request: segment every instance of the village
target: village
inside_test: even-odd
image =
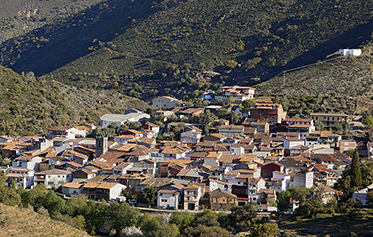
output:
[[[312,189],[315,194],[322,196],[326,203],[331,195],[337,198],[343,194],[333,189],[333,185],[340,179],[344,170],[350,168],[353,159],[345,152],[359,148],[355,140],[333,132],[333,128],[342,123],[349,123],[351,116],[344,114],[314,113],[308,118],[288,118],[281,104],[265,103],[252,103],[249,111],[241,113],[238,121],[219,118],[204,123],[172,122],[182,118],[198,117],[202,114],[212,113],[220,109],[221,105],[205,103],[205,107],[186,106],[183,101],[167,96],[160,96],[152,100],[152,111],[148,113],[135,109],[126,110],[123,114],[106,114],[101,117],[99,127],[104,128],[111,127],[116,129],[119,134],[110,139],[106,137],[88,137],[98,128],[93,124],[85,124],[47,128],[45,137],[30,136],[16,137],[0,136],[0,151],[3,159],[11,159],[11,164],[3,168],[8,186],[15,183],[26,189],[32,189],[41,183],[67,198],[84,193],[90,200],[127,201],[131,204],[141,206],[136,197],[149,186],[157,188],[157,199],[153,208],[162,209],[196,211],[206,208],[222,211],[228,210],[235,205],[244,206],[251,202],[257,203],[263,211],[273,212],[277,210],[276,202],[278,193],[285,191],[290,187]],[[223,86],[217,92],[205,93],[202,97],[203,101],[224,101],[228,104],[240,105],[255,98],[255,89],[247,86]],[[365,204],[369,187],[355,192],[353,197]],[[365,150],[366,156],[370,157],[373,151],[372,128],[369,132],[369,141]],[[126,123],[139,123],[138,129],[122,129]],[[318,132],[315,128],[315,122],[321,122],[326,129]],[[298,200],[291,200],[290,207],[293,212],[298,206]],[[160,119],[163,127],[151,122],[154,117]]]

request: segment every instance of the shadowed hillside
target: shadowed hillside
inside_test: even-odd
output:
[[[182,97],[193,91],[195,96],[208,88],[215,89],[221,84],[254,84],[258,82],[249,79],[257,77],[264,81],[277,74],[282,70],[314,62],[344,47],[357,47],[371,38],[372,29],[373,1],[350,1],[294,0],[246,1],[242,0],[186,1],[175,1],[167,0],[151,1],[147,0],[131,1],[107,0],[69,17],[56,19],[54,23],[35,30],[24,36],[6,41],[0,47],[2,64],[12,68],[17,72],[32,71],[37,75],[44,75],[48,73],[48,78],[68,83],[75,84],[76,74],[84,77],[78,82],[91,86],[96,83],[104,89],[112,88],[114,83],[118,84],[118,90],[144,98],[151,97],[150,90],[155,88],[160,89],[159,93]],[[211,70],[220,72],[223,76],[212,81],[196,81],[199,72]],[[132,91],[135,83],[145,90]]]

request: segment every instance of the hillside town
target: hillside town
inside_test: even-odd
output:
[[[105,114],[100,119],[99,128],[115,127],[119,135],[110,138],[89,136],[98,128],[93,124],[85,124],[47,128],[45,136],[0,137],[0,150],[3,160],[8,159],[12,162],[3,168],[8,186],[15,183],[26,189],[32,189],[42,183],[49,189],[53,189],[65,198],[82,194],[93,200],[109,200],[127,201],[133,204],[138,204],[136,198],[148,185],[157,188],[157,200],[154,208],[163,209],[196,211],[207,207],[213,210],[229,210],[233,206],[244,206],[251,202],[257,203],[263,211],[277,211],[276,202],[278,193],[285,191],[290,187],[311,189],[326,200],[331,196],[338,198],[342,193],[333,189],[333,185],[340,179],[343,171],[350,168],[352,160],[346,151],[358,149],[370,157],[373,151],[372,129],[366,147],[360,148],[355,140],[332,131],[336,125],[349,122],[351,116],[344,114],[314,113],[308,118],[288,118],[281,104],[265,103],[252,103],[249,110],[240,113],[239,123],[234,123],[233,119],[216,119],[208,123],[172,122],[179,119],[197,116],[219,110],[222,106],[211,102],[207,107],[187,107],[183,101],[167,96],[160,96],[152,100],[153,110],[149,113],[135,109],[126,110],[123,114]],[[247,86],[223,86],[216,92],[212,92],[201,95],[204,101],[224,101],[230,104],[240,105],[255,98],[255,89]],[[354,193],[354,198],[359,199],[364,204],[369,187]],[[127,123],[140,123],[137,129],[122,129]],[[289,205],[293,211],[298,207],[297,200],[290,200]],[[322,123],[325,128],[321,132],[315,129],[315,122]],[[161,118],[163,127],[151,122],[154,117]],[[181,128],[178,135],[172,132],[175,127]]]

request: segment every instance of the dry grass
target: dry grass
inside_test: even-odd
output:
[[[15,207],[6,206],[0,203],[0,236],[4,237],[11,236],[18,236],[16,237],[25,236],[29,237],[32,236],[57,236],[72,237],[89,236],[87,233],[74,228],[69,225],[59,221],[56,221],[47,216],[41,215],[31,210],[27,209],[22,209]]]
[[[356,234],[359,236],[372,236],[373,228],[372,215],[364,212],[364,215],[357,216],[354,218],[350,218],[344,215],[339,215],[328,217],[322,217],[314,219],[292,220],[285,220],[278,223],[280,228],[286,232],[286,233],[298,236],[306,236],[323,237],[327,235],[338,237],[349,236]]]

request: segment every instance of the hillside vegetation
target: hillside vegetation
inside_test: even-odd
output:
[[[372,87],[373,79],[373,64],[368,62],[368,57],[364,56],[359,57],[345,56],[340,56],[331,61],[325,62],[320,62],[314,65],[295,71],[286,73],[285,76],[282,74],[256,86],[261,93],[275,94],[280,93],[290,95],[315,95],[319,93],[324,93],[332,91],[341,95],[351,95],[349,96],[367,95],[372,92],[373,86]]]
[[[68,86],[56,81],[48,81],[34,77],[33,73],[29,73],[25,75],[20,75],[7,68],[0,66],[0,89],[2,92],[0,96],[0,120],[2,121],[0,125],[0,133],[8,135],[24,135],[45,134],[46,128],[59,125],[68,125],[86,122],[94,122],[97,124],[100,116],[108,112],[119,113],[123,113],[123,109],[132,108],[146,109],[148,105],[137,99],[131,98],[112,91],[104,91],[100,92],[92,90],[86,90],[72,86]]]
[[[99,2],[99,0],[43,0],[1,0],[0,2],[1,6],[0,17],[0,42],[3,42],[8,39],[22,35],[30,31],[51,23],[58,18],[65,18],[86,8]]]
[[[59,221],[54,220],[47,216],[39,214],[29,209],[23,209],[15,207],[9,206],[5,206],[4,204],[0,204],[0,236],[6,237],[9,236],[55,236],[74,237],[78,237],[89,236],[86,232],[76,229],[69,225]]]
[[[158,92],[149,90],[159,87],[159,93],[174,95],[180,98],[194,92],[192,98],[208,88],[215,89],[222,84],[256,84],[258,80],[250,79],[259,77],[263,82],[283,69],[290,68],[314,62],[344,47],[357,47],[367,40],[371,40],[373,8],[373,0],[361,1],[335,0],[331,1],[313,0],[282,0],[254,1],[234,0],[193,1],[159,0],[155,1],[143,0],[134,1],[106,0],[68,17],[55,19],[52,23],[32,31],[20,37],[12,38],[0,45],[0,62],[18,72],[32,71],[38,76],[48,74],[48,79],[53,79],[68,83],[79,83],[106,89],[113,88],[131,95],[149,99]],[[197,73],[212,70],[219,72],[223,75],[212,80],[202,77]]]

